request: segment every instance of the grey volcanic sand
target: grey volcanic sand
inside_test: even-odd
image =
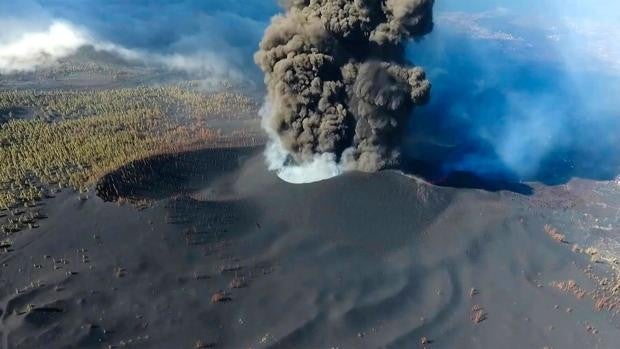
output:
[[[50,218],[40,223],[42,228],[17,234],[11,251],[0,254],[0,329],[4,348],[103,348],[126,345],[137,348],[418,348],[423,336],[430,340],[429,348],[616,348],[620,340],[617,323],[608,312],[595,312],[591,298],[578,299],[551,286],[550,282],[574,279],[586,289],[594,286],[581,272],[590,261],[544,234],[544,224],[571,216],[557,202],[546,204],[546,195],[527,197],[508,192],[491,193],[479,190],[436,187],[391,171],[373,175],[350,174],[320,183],[298,186],[284,183],[265,169],[260,154],[246,150],[217,150],[191,155],[184,165],[172,167],[179,175],[174,186],[163,174],[154,175],[164,158],[149,164],[151,173],[140,178],[140,187],[131,191],[134,198],[158,198],[152,206],[141,211],[128,204],[107,203],[97,197],[79,201],[76,194],[65,193],[46,203],[44,209]],[[476,324],[470,318],[474,305],[486,313],[486,320]],[[223,302],[213,304],[210,297],[219,290],[225,291]],[[183,174],[188,162],[197,164],[195,176]],[[588,325],[598,329],[596,336],[585,329]],[[471,297],[471,287],[480,291]],[[149,196],[149,186],[157,193]]]

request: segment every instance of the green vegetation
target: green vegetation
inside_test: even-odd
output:
[[[257,104],[249,98],[232,92],[202,93],[185,87],[169,86],[165,87],[143,87],[128,89],[69,91],[56,90],[48,91],[19,90],[13,91],[0,91],[0,117],[13,116],[14,111],[26,112],[26,116],[0,124],[0,211],[5,210],[11,215],[20,206],[34,206],[36,202],[60,189],[67,187],[83,191],[103,175],[130,162],[158,154],[210,146],[219,142],[229,142],[240,135],[223,136],[220,132],[209,127],[209,121],[218,118],[234,118],[256,112]],[[32,216],[24,220],[25,224],[32,224]],[[21,223],[12,218],[10,224]]]
[[[230,92],[221,92],[210,94],[200,93],[188,87],[180,86],[165,86],[161,87],[145,87],[99,90],[54,90],[46,91],[24,90],[0,91],[0,115],[12,113],[17,109],[31,118],[49,121],[72,119],[115,113],[121,113],[130,110],[155,109],[171,117],[175,116],[199,118],[207,115],[211,118],[236,118],[245,116],[249,113],[255,113],[258,108],[258,104],[248,97]]]

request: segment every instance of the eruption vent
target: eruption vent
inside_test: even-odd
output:
[[[429,98],[431,86],[423,70],[407,63],[404,54],[404,46],[408,40],[418,38],[430,32],[433,27],[432,13],[434,0],[287,0],[282,3],[287,13],[274,18],[265,35],[255,56],[256,62],[265,73],[270,108],[265,108],[264,125],[276,147],[287,154],[287,160],[270,166],[280,169],[280,173],[299,173],[303,169],[330,168],[326,175],[309,174],[313,180],[338,174],[333,168],[371,172],[398,165],[400,134],[414,106],[425,103]],[[325,161],[334,163],[325,167],[312,164]],[[296,182],[304,182],[303,178],[284,178]],[[282,156],[268,156],[268,159],[282,159]],[[293,172],[289,167],[298,167]]]

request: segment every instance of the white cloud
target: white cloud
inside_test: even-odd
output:
[[[345,172],[344,166],[336,162],[336,155],[330,153],[316,154],[311,161],[300,164],[292,164],[287,162],[289,155],[278,140],[272,138],[266,148],[264,154],[270,171],[275,171],[279,178],[289,183],[296,184],[314,183],[335,177]]]
[[[84,32],[69,23],[58,21],[54,21],[47,29],[42,31],[24,32],[11,38],[5,38],[0,41],[0,73],[9,73],[21,71],[32,71],[39,67],[52,65],[60,59],[75,53],[80,47],[89,43],[93,40]]]
[[[283,146],[278,136],[272,128],[267,126],[273,112],[270,101],[266,100],[259,112],[262,119],[262,125],[270,140],[265,149],[264,155],[269,170],[275,172],[279,178],[286,182],[294,184],[302,184],[318,182],[332,178],[346,172],[346,167],[337,162],[335,154],[328,153],[320,154],[316,154],[312,160],[301,164],[297,164],[288,162],[290,154]]]
[[[198,76],[240,82],[245,81],[244,74],[228,63],[224,52],[218,53],[199,49],[193,53],[184,54],[176,53],[165,54],[127,48],[107,41],[98,40],[86,30],[62,20],[54,20],[46,27],[29,30],[32,26],[16,21],[13,26],[5,31],[5,35],[0,37],[0,74],[34,71],[39,68],[44,68],[52,66],[60,60],[76,53],[80,47],[91,46],[98,50],[112,53],[126,60],[139,62],[164,67],[171,70],[187,72]]]

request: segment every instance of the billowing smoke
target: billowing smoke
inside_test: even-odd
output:
[[[399,147],[400,137],[413,108],[428,101],[431,86],[423,70],[405,61],[404,48],[408,40],[420,38],[433,29],[433,0],[288,0],[283,3],[286,14],[275,17],[265,33],[255,60],[264,73],[268,91],[269,110],[264,116],[264,124],[273,141],[268,159],[272,159],[271,166],[278,169],[281,177],[292,182],[314,181],[333,176],[344,170],[376,171],[397,165],[400,157]],[[273,156],[276,151],[286,156]]]

